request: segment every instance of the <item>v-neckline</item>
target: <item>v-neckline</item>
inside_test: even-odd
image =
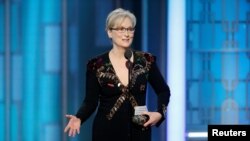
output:
[[[124,84],[120,79],[116,72],[114,67],[112,63],[109,55],[110,51],[107,52],[107,57],[110,65],[114,74],[116,79],[117,79],[118,83],[117,85],[119,85],[117,86],[121,85],[125,87],[128,87],[129,83],[129,81],[127,85]],[[135,54],[133,50],[133,63],[135,59]],[[131,73],[130,75],[132,75]]]

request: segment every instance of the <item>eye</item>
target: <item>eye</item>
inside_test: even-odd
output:
[[[128,28],[127,30],[131,32],[132,32],[136,29],[134,28]]]
[[[116,28],[110,28],[110,30],[115,30],[121,33],[129,32],[127,33],[132,34],[133,34],[135,30],[135,28],[129,27],[127,28],[123,27],[120,27]]]
[[[126,28],[122,28],[124,27],[120,28],[120,31],[125,32],[126,30]]]

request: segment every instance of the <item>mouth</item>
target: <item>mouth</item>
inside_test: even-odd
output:
[[[131,39],[122,39],[122,41],[127,42],[131,41],[129,40]]]

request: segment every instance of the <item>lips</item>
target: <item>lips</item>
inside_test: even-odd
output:
[[[122,41],[129,42],[131,40],[129,39],[122,39]]]

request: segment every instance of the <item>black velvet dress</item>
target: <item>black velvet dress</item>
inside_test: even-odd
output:
[[[131,119],[134,113],[134,105],[142,106],[145,105],[146,99],[147,82],[151,85],[158,97],[158,109],[154,110],[162,114],[162,119],[156,125],[158,127],[165,118],[166,108],[169,102],[170,95],[170,91],[156,64],[156,57],[149,53],[133,50],[134,59],[131,73],[130,90],[128,92],[128,87],[123,86],[116,74],[109,58],[109,52],[106,52],[90,60],[87,65],[86,80],[86,96],[76,115],[80,119],[83,124],[90,116],[97,109],[93,124],[92,139],[94,141],[151,141],[151,127],[145,128],[133,123]]]

